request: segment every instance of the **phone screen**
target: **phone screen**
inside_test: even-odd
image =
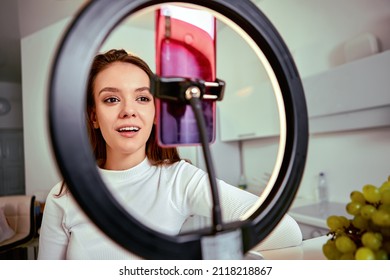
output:
[[[215,19],[212,15],[205,11],[198,10],[176,6],[167,5],[156,11],[156,71],[158,76],[163,77],[176,77],[195,78],[202,79],[206,81],[214,81],[216,77],[216,58],[215,49],[216,23]],[[190,105],[176,101],[169,101],[158,99],[156,101],[157,127],[158,141],[161,146],[196,145],[200,144],[199,132],[194,114]],[[214,142],[215,138],[216,105],[214,100],[202,100],[202,107],[206,125],[209,143]]]

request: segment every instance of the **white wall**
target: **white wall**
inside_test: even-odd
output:
[[[390,48],[390,39],[388,28],[390,21],[390,6],[388,0],[353,0],[333,1],[311,0],[281,1],[273,1],[253,0],[277,29],[290,49],[299,68],[300,73],[302,77],[318,73],[346,62],[347,56],[344,50],[345,45],[363,34],[369,33],[379,39],[379,47],[382,51]],[[364,47],[364,42],[359,46]]]
[[[309,197],[314,195],[313,188],[317,187],[317,176],[319,172],[323,171],[327,174],[331,200],[345,203],[349,201],[349,195],[352,190],[360,190],[366,184],[381,185],[387,178],[390,174],[389,154],[390,138],[390,127],[370,129],[317,135],[312,135],[310,139],[308,157],[304,178],[301,185],[300,194],[305,197]]]
[[[48,129],[47,106],[47,99],[48,95],[47,90],[49,72],[55,49],[64,30],[69,20],[64,20],[22,39],[21,43],[22,59],[22,75],[23,109],[24,140],[25,162],[25,172],[26,194],[36,194],[41,199],[60,179],[59,173],[51,150],[51,146]]]
[[[303,178],[298,193],[298,197],[315,201],[318,172],[326,172],[329,189],[329,196],[332,201],[346,203],[349,199],[349,195],[352,190],[359,190],[366,184],[380,185],[385,181],[390,174],[389,154],[390,138],[390,127],[372,129],[313,135],[309,137],[309,145],[307,159]],[[263,184],[258,182],[264,181],[264,173],[272,171],[273,165],[269,163],[269,159],[273,159],[277,144],[273,138],[244,141],[244,157],[247,176],[250,180],[251,188],[256,189],[263,187]]]

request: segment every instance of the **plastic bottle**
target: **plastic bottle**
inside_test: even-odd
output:
[[[327,209],[329,200],[328,195],[328,189],[326,177],[324,172],[320,172],[319,174],[317,190],[318,190],[318,198],[320,209],[320,213],[322,216],[326,216],[327,214]]]
[[[241,174],[238,185],[239,188],[244,190],[247,189],[247,185],[246,176],[243,174]]]

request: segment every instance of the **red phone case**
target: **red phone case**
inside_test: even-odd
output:
[[[216,20],[212,15],[205,11],[170,5],[166,5],[156,11],[156,73],[161,77],[176,77],[195,78],[202,79],[206,81],[215,81],[216,77],[216,55],[215,51],[216,25]],[[157,131],[159,143],[162,146],[195,145],[200,144],[199,134],[197,124],[191,106],[182,103],[157,99],[156,103],[157,109]],[[215,139],[215,133],[216,106],[215,101],[207,100],[202,100],[202,107],[207,129],[208,139],[211,144]]]

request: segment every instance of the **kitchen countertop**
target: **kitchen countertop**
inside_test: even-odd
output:
[[[268,260],[324,260],[326,259],[322,252],[322,247],[330,237],[326,236],[322,236],[310,239],[304,240],[300,246],[290,247],[281,249],[267,250],[262,251],[256,250],[256,247],[252,250],[261,255],[263,259]]]
[[[301,223],[313,226],[322,228],[327,229],[326,218],[332,215],[348,216],[346,209],[346,204],[337,202],[329,202],[325,204],[323,208],[321,208],[318,202],[302,199],[296,199],[292,205],[288,213],[299,223]]]
[[[255,247],[250,251],[254,254],[247,259],[283,260],[326,260],[326,259],[322,252],[322,247],[330,237],[326,235],[324,235],[317,237],[303,240],[300,246],[297,246],[280,249],[266,250],[260,250]],[[345,204],[337,202],[330,202],[326,205],[324,214],[320,208],[318,202],[302,198],[298,198],[294,200],[288,213],[291,216],[299,223],[303,223],[309,225],[326,229],[327,227],[326,222],[326,218],[331,215],[340,215],[347,216],[345,208]]]
[[[327,229],[326,218],[331,215],[341,215],[346,216],[345,204],[336,202],[330,202],[324,207],[325,211],[322,210],[317,202],[304,199],[298,197],[293,203],[288,213],[298,222],[316,227]],[[256,254],[261,254],[257,256],[267,260],[324,260],[326,259],[322,252],[322,247],[330,237],[326,235],[321,236],[304,240],[300,246],[290,247],[281,249],[267,250],[257,250],[256,247],[251,250]]]
[[[347,216],[347,213],[345,209],[345,204],[334,202],[327,202],[322,209],[318,203],[312,204],[296,207],[290,208],[289,214],[298,222],[322,228],[327,228],[326,219],[332,215]]]

